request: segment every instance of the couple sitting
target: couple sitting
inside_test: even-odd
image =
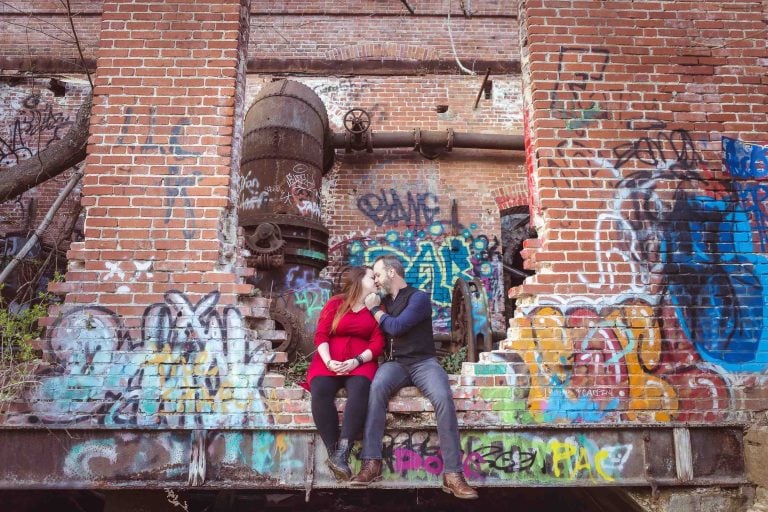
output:
[[[457,418],[447,375],[437,360],[432,331],[432,310],[429,298],[425,293],[406,284],[402,264],[398,258],[390,255],[379,257],[372,268],[352,267],[342,277],[342,293],[331,298],[320,314],[315,339],[317,350],[308,370],[314,422],[329,453],[328,465],[338,480],[351,480],[351,485],[363,487],[382,478],[382,445],[389,399],[397,390],[414,384],[431,402],[435,410],[438,434],[444,463],[442,490],[462,499],[475,499],[479,494],[467,484],[463,475]],[[362,469],[353,477],[348,463],[351,445],[363,430]],[[334,401],[337,391],[346,386],[347,399],[342,428],[339,436],[338,414]],[[377,371],[377,360],[387,344],[386,360]],[[377,288],[387,294],[382,308]]]

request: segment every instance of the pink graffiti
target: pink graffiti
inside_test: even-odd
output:
[[[394,462],[393,466],[396,473],[404,474],[413,471],[423,471],[436,476],[442,473],[444,465],[440,451],[433,455],[422,456],[410,448],[394,448],[393,455]],[[466,477],[470,479],[482,479],[486,476],[480,471],[480,466],[486,462],[482,455],[473,451],[474,452],[464,453],[462,458],[463,462],[463,472]]]
[[[403,448],[396,448],[393,453],[394,455],[394,468],[397,473],[404,473],[410,471],[416,471],[423,470],[430,474],[437,475],[441,474],[443,469],[443,461],[441,455],[432,455],[423,457],[411,449]]]

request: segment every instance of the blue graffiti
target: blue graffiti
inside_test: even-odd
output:
[[[447,233],[443,221],[436,221],[426,227],[401,231],[391,230],[379,238],[354,239],[347,243],[347,260],[350,265],[370,265],[378,256],[388,254],[398,257],[403,263],[407,282],[431,295],[433,314],[433,326],[437,332],[450,332],[450,309],[453,286],[457,279],[471,280],[478,277],[486,291],[491,311],[495,308],[493,290],[499,291],[501,277],[500,244],[497,238],[476,234],[478,226],[474,223],[466,227],[459,225],[451,229],[452,234]],[[477,320],[478,325],[485,323],[482,328],[490,331],[489,318],[483,317],[482,321]]]
[[[239,432],[217,433],[216,437],[222,441],[222,452],[218,455],[221,463],[233,466],[246,466],[261,474],[268,474],[272,472],[275,461],[274,453],[275,449],[275,434],[268,431],[255,431],[247,434]]]
[[[749,144],[733,138],[722,136],[723,157],[723,161],[726,170],[732,177],[739,178],[758,179],[768,177],[768,146],[763,146],[756,144]]]
[[[739,198],[741,207],[751,218],[753,222],[753,229],[757,231],[758,239],[760,246],[760,251],[765,253],[768,246],[768,216],[766,212],[764,204],[768,197],[768,185],[752,182],[735,182],[736,193]]]
[[[565,390],[567,383],[560,384],[556,378],[551,380],[552,388],[543,417],[545,422],[554,422],[564,419],[570,422],[597,422],[602,420],[608,412],[616,410],[619,406],[619,398],[614,398],[606,405],[602,405],[598,402],[591,399],[587,396],[581,396],[577,399],[572,399],[567,396]]]
[[[353,265],[371,264],[380,255],[394,255],[400,259],[404,267],[407,281],[415,287],[430,293],[433,303],[450,305],[453,285],[457,278],[471,280],[473,271],[471,241],[466,235],[445,237],[438,241],[430,239],[443,234],[442,223],[433,223],[427,231],[408,230],[402,233],[395,231],[386,232],[385,238],[386,246],[374,240],[366,243],[356,240],[349,245],[349,263]]]
[[[402,222],[409,225],[428,225],[434,222],[436,215],[439,214],[438,198],[433,193],[415,193],[407,192],[406,207],[402,202],[395,189],[390,189],[388,193],[381,188],[380,194],[370,193],[359,198],[357,204],[359,209],[378,226],[386,225],[395,226]]]
[[[666,223],[660,251],[669,285],[670,298],[681,326],[688,337],[696,346],[704,360],[718,364],[731,371],[761,371],[768,363],[768,339],[764,328],[765,308],[763,296],[768,277],[768,259],[753,252],[750,221],[748,215],[732,203],[705,196],[693,196],[679,199]]]
[[[218,311],[219,291],[211,292],[195,303],[179,291],[168,291],[164,302],[156,303],[146,308],[142,321],[140,337],[134,337],[115,313],[105,308],[85,306],[70,310],[54,324],[49,341],[49,358],[55,362],[56,372],[45,377],[30,398],[34,411],[28,421],[46,424],[70,424],[87,422],[109,426],[131,425],[149,427],[198,428],[262,426],[268,423],[266,403],[261,388],[262,379],[273,356],[263,340],[253,339],[246,329],[242,315],[235,307],[227,306]]]

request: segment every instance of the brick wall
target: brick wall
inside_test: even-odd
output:
[[[244,69],[241,56],[246,43],[247,2],[175,2],[151,0],[129,3],[114,1],[104,2],[90,135],[81,202],[86,210],[84,241],[71,244],[66,282],[51,284],[51,291],[65,295],[64,305],[51,311],[44,345],[51,373],[28,399],[36,408],[33,413],[16,416],[18,421],[60,424],[87,422],[110,426],[130,424],[181,427],[266,423],[259,386],[273,384],[265,374],[266,363],[276,356],[265,353],[265,337],[274,326],[267,317],[267,300],[244,296],[253,290],[240,279],[246,270],[232,250],[237,237],[232,190],[233,154],[239,161],[242,120],[235,121],[235,113],[242,113],[244,98]]]
[[[462,424],[467,427],[514,424],[749,421],[751,412],[765,408],[764,247],[761,180],[765,170],[765,50],[760,2],[605,2],[599,3],[527,1],[517,21],[502,2],[482,3],[476,19],[454,11],[451,22],[465,24],[472,38],[459,40],[458,54],[467,64],[475,58],[521,59],[522,74],[495,74],[492,98],[471,109],[481,78],[456,75],[372,74],[303,76],[300,58],[375,61],[454,60],[449,41],[431,25],[446,21],[439,3],[424,3],[425,19],[381,15],[376,31],[340,4],[261,4],[252,8],[249,59],[285,59],[286,72],[251,73],[241,95],[236,94],[238,37],[184,40],[187,20],[161,21],[180,24],[180,31],[163,30],[175,47],[162,56],[167,39],[146,39],[148,20],[128,40],[121,12],[105,4],[92,144],[84,184],[88,214],[85,243],[75,246],[67,282],[59,288],[78,313],[58,319],[48,344],[70,371],[46,380],[36,392],[39,407],[12,420],[67,424],[234,427],[275,425],[311,429],[307,397],[265,367],[275,356],[247,343],[248,318],[238,306],[238,263],[222,258],[222,225],[230,218],[230,147],[234,146],[236,97],[248,103],[267,80],[288,75],[311,86],[325,102],[333,129],[340,130],[343,112],[355,106],[371,111],[375,130],[445,129],[515,134],[527,125],[527,162],[488,153],[458,151],[429,161],[406,150],[340,155],[323,188],[324,221],[331,231],[331,268],[367,261],[376,250],[400,251],[410,258],[423,287],[432,291],[438,329],[445,329],[438,275],[459,268],[485,278],[493,302],[504,289],[482,270],[499,230],[498,210],[527,201],[534,205],[539,239],[526,242],[527,265],[537,273],[513,292],[519,306],[502,349],[477,365],[466,365],[454,388]],[[428,405],[408,389],[392,403],[396,412],[426,413],[399,421],[403,425],[430,424]],[[468,256],[460,262],[440,260],[442,248],[452,245],[451,200],[458,205],[458,245]],[[367,28],[375,42],[357,51],[354,39],[335,38],[351,19],[362,22],[351,33]],[[251,298],[246,313],[257,317],[260,339],[272,329],[265,299]],[[220,14],[239,26],[239,8],[222,4]],[[387,36],[387,22],[412,31],[394,41]],[[393,189],[406,210],[392,214]],[[320,23],[329,30],[312,32],[305,23]],[[504,29],[499,48],[491,48],[491,39]],[[489,36],[473,44],[479,25]],[[449,105],[443,115],[434,111],[437,104]],[[183,359],[175,347],[191,349]]]
[[[766,112],[766,51],[762,2],[604,2],[600,3],[527,1],[521,22],[526,109],[531,146],[528,165],[537,205],[538,241],[528,243],[529,264],[537,274],[513,292],[520,306],[505,345],[527,362],[531,377],[528,409],[546,421],[601,421],[617,413],[630,420],[649,414],[658,421],[705,418],[765,408],[766,394],[763,377],[768,361],[768,342],[764,293],[766,278],[762,180],[765,174]]]
[[[448,7],[439,1],[419,2],[417,16],[411,16],[403,4],[383,4],[374,0],[359,2],[254,2],[251,8],[249,55],[249,71],[262,73],[266,67],[281,73],[289,66],[312,68],[339,68],[351,56],[368,71],[381,72],[385,60],[407,61],[428,69],[455,71],[454,58],[458,57],[481,72],[491,63],[497,70],[513,68],[519,61],[516,20],[517,2],[513,0],[475,2],[466,13],[456,3],[451,10],[451,35],[448,30]],[[4,69],[82,71],[82,66],[65,11],[58,2],[13,0],[0,5],[0,14],[5,19],[4,33],[0,40],[0,63]],[[99,19],[103,2],[71,1],[75,29],[79,35],[86,65],[94,67],[98,49]],[[17,42],[25,41],[25,52],[20,52]]]
[[[0,126],[0,167],[9,167],[36,154],[64,137],[76,117],[79,106],[89,93],[87,85],[80,80],[71,79],[63,83],[65,94],[58,96],[54,93],[48,80],[28,79],[0,84],[1,108],[4,122]],[[60,190],[69,178],[69,172],[54,179],[21,195],[17,198],[0,206],[0,236],[35,229],[40,223],[58,195]],[[56,246],[61,241],[62,231],[67,219],[73,211],[78,194],[77,189],[61,208],[61,213],[43,234],[42,241],[46,246]]]

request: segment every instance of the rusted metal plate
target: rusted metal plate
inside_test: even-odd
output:
[[[649,429],[644,434],[646,467],[648,478],[654,481],[659,480],[674,480],[676,477],[675,454],[673,432],[671,429],[657,430]]]
[[[131,487],[156,487],[159,481],[171,486],[186,483],[190,459],[191,431],[135,432],[137,431],[0,430],[0,458],[3,462],[0,472],[0,488],[67,488],[90,487],[112,488]]]
[[[693,472],[694,478],[706,478],[715,479],[738,473],[742,473],[746,470],[743,454],[743,436],[741,431],[733,430],[690,429],[690,433],[693,461]]]
[[[0,488],[158,488],[199,486],[205,488],[293,489],[330,488],[339,486],[325,466],[326,452],[312,431],[216,430],[100,430],[78,431],[32,429],[1,429],[0,434]],[[609,428],[464,431],[461,438],[465,474],[473,484],[482,487],[557,486],[714,485],[733,485],[745,482],[741,432],[740,428],[690,428],[693,461],[693,479],[683,482],[676,475],[672,428]],[[442,461],[436,431],[388,431],[384,441],[384,477],[376,488],[418,488],[439,486]],[[354,446],[351,465],[359,469],[359,445]]]

